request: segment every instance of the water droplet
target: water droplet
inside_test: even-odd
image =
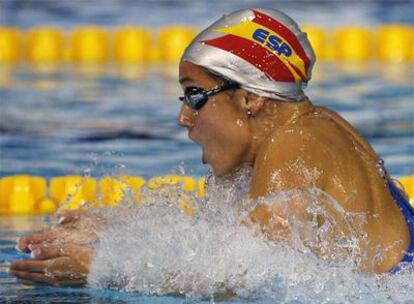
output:
[[[185,175],[185,165],[184,161],[181,161],[178,166],[178,168],[177,168],[179,172],[181,175]]]

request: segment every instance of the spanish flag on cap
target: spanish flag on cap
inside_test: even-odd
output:
[[[311,77],[311,71],[316,58],[305,33],[301,32],[297,24],[287,15],[277,10],[269,9],[248,9],[234,12],[221,18],[199,34],[186,50],[182,59],[204,67],[214,73],[239,83],[241,87],[258,95],[281,100],[292,101],[299,101],[305,97],[303,89]]]

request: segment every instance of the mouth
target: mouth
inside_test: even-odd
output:
[[[187,127],[187,136],[190,140],[195,141],[193,137],[192,136],[192,127]]]
[[[207,164],[207,161],[206,160],[204,150],[202,153],[202,161],[201,159],[202,163],[203,164]]]
[[[188,133],[187,135],[189,139],[201,147],[202,153],[201,161],[203,165],[208,163],[206,159],[205,151],[203,146],[199,141],[195,139],[191,131],[192,131],[192,128],[190,126],[188,129]]]

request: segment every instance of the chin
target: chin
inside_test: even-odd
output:
[[[202,163],[205,164],[209,164],[214,175],[218,177],[220,177],[228,174],[232,172],[235,168],[229,164],[224,161],[222,157],[219,158],[221,159],[218,159],[210,154],[206,153],[203,150],[202,159]]]
[[[230,173],[233,170],[228,170],[228,169],[221,167],[219,167],[212,165],[211,166],[212,171],[215,176],[220,177],[224,176]]]

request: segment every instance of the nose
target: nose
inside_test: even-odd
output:
[[[189,107],[186,105],[182,105],[182,106],[178,115],[177,122],[179,126],[186,127],[192,127],[193,125],[193,110]]]

